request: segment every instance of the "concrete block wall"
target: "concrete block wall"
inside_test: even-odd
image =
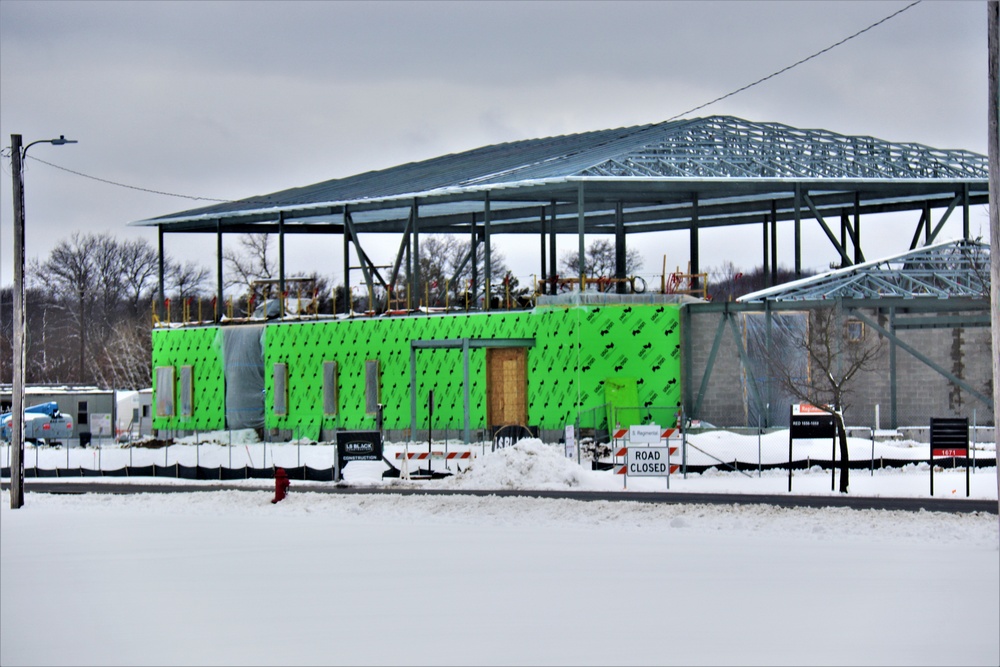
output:
[[[990,408],[899,346],[896,350],[896,412],[893,414],[889,364],[890,347],[886,339],[876,370],[862,373],[853,384],[849,407],[845,415],[848,425],[873,427],[878,405],[879,428],[928,425],[930,417],[968,417],[971,424],[992,425],[994,421]],[[986,397],[992,396],[992,356],[990,331],[988,327],[899,330],[900,339],[940,366],[964,380]],[[753,426],[746,423],[748,400],[739,353],[727,323],[698,415],[688,415],[719,426]],[[689,355],[690,376],[683,380],[688,388],[686,409],[690,410],[696,400],[722,314],[684,309],[685,349]],[[865,336],[879,336],[876,332],[866,327]],[[888,329],[885,316],[876,318]],[[741,323],[738,315],[736,321],[742,337]],[[777,414],[772,405],[771,415]],[[875,313],[868,313],[875,320]]]

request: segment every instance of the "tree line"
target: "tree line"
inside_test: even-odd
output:
[[[57,243],[46,260],[29,260],[25,270],[26,382],[30,384],[75,383],[122,389],[137,389],[150,386],[151,305],[158,288],[159,257],[156,249],[143,239],[120,240],[107,233],[77,233]],[[192,293],[204,289],[210,274],[207,270],[192,263],[181,263],[164,258],[164,277],[169,290]],[[7,352],[0,357],[0,378],[9,383],[12,376],[13,289],[9,286],[0,291],[0,343]]]

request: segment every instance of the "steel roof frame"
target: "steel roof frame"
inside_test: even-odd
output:
[[[861,247],[860,215],[897,211],[921,211],[911,248],[923,233],[925,244],[932,243],[955,207],[963,209],[963,237],[968,238],[968,208],[988,201],[987,158],[969,151],[936,149],[914,143],[893,143],[866,136],[846,136],[823,130],[799,129],[776,123],[756,123],[725,115],[499,144],[239,201],[224,203],[131,223],[158,227],[161,253],[164,233],[216,233],[219,314],[222,307],[222,235],[236,233],[343,234],[345,245],[345,281],[349,281],[348,240],[354,245],[370,287],[378,274],[361,247],[359,237],[368,234],[402,234],[400,257],[405,247],[419,258],[419,234],[435,233],[468,234],[474,243],[488,244],[494,234],[541,234],[542,242],[541,273],[556,265],[554,235],[576,234],[582,259],[586,234],[613,234],[622,256],[628,234],[688,230],[692,273],[699,272],[698,230],[702,228],[752,224],[764,226],[764,265],[777,268],[776,245],[767,246],[767,227],[782,221],[796,222],[795,271],[800,274],[799,227],[804,219],[815,219],[846,264],[865,260]],[[842,242],[825,221],[828,216],[840,216]],[[930,215],[934,208],[947,209],[935,226]],[[420,294],[420,277],[409,273],[413,291]],[[550,258],[544,257],[547,234]]]

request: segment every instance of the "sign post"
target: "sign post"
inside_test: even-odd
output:
[[[565,453],[567,458],[578,458],[578,464],[580,459],[577,455],[577,451],[575,439],[574,426],[573,424],[566,424],[564,433]]]

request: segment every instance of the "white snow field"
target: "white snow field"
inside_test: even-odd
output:
[[[7,491],[0,498],[0,657],[1,665],[286,665],[313,664],[377,665],[665,665],[1000,665],[1000,548],[997,514],[779,508],[767,505],[662,504],[463,495],[333,494],[310,492],[327,483],[293,481],[288,498],[274,505],[267,480],[246,480],[240,490],[128,495],[36,493],[28,480],[25,507],[12,512]],[[382,463],[350,463],[344,476],[352,487],[621,490],[622,477],[567,460],[560,447],[528,439],[494,454],[484,445],[462,474],[435,481],[382,480]],[[182,465],[236,464],[329,467],[333,447],[259,444],[234,434],[238,446],[184,445],[131,452],[135,466],[146,455]],[[711,472],[670,479],[671,492],[787,493],[787,472],[742,473]],[[851,495],[928,497],[930,471],[924,463],[899,469],[852,472]],[[965,470],[941,470],[935,473],[935,496],[965,498]],[[830,472],[796,471],[794,493],[830,495]],[[996,498],[996,468],[980,468],[970,474],[973,498]],[[69,458],[99,456],[106,470],[128,464],[126,450],[72,450]],[[629,478],[628,492],[665,491],[664,478]],[[42,446],[25,455],[29,468],[35,455],[65,459],[67,450]]]

